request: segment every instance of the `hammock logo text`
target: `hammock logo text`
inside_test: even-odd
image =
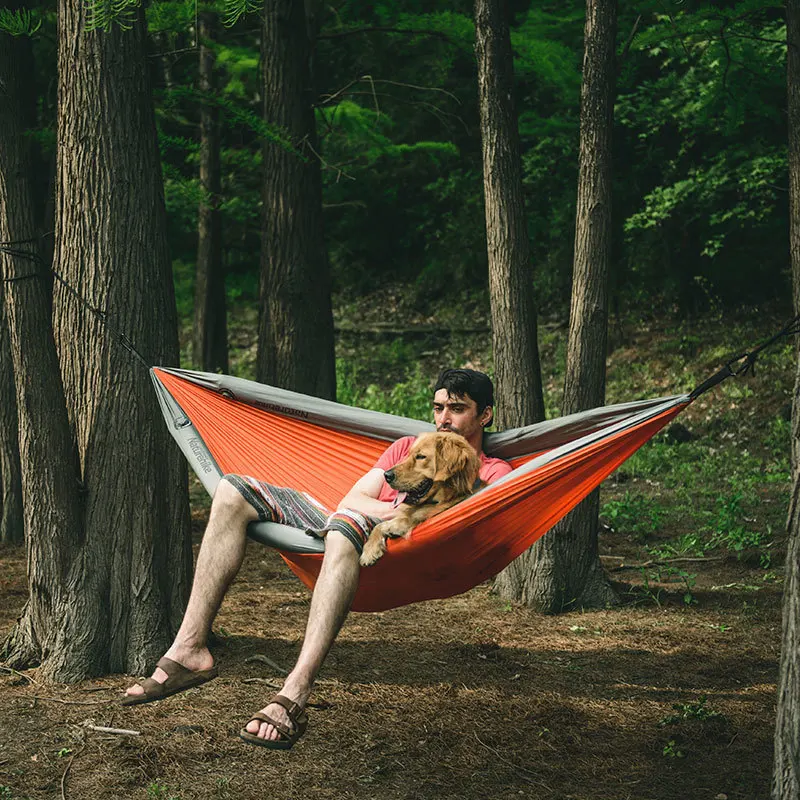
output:
[[[267,411],[272,411],[281,415],[298,417],[304,419],[309,419],[310,415],[308,411],[262,402],[251,403]]]
[[[204,446],[198,437],[194,437],[188,440],[189,448],[190,448],[201,469],[207,474],[213,472],[213,468]]]

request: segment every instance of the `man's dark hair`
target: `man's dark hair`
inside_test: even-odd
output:
[[[479,414],[488,406],[494,406],[494,392],[492,380],[484,373],[470,369],[447,369],[442,372],[437,380],[434,393],[444,388],[448,393],[448,397],[462,397],[466,394],[476,402]]]

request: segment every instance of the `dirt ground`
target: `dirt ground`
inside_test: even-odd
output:
[[[328,660],[311,702],[309,731],[290,753],[248,747],[235,734],[280,683],[280,667],[290,667],[298,652],[310,597],[275,553],[251,542],[244,568],[217,619],[215,653],[222,675],[214,682],[158,703],[125,709],[114,701],[130,679],[116,675],[70,688],[37,684],[35,669],[23,674],[0,670],[0,800],[55,798],[115,798],[179,800],[194,798],[533,798],[552,800],[755,800],[768,797],[780,638],[780,582],[765,584],[760,573],[735,560],[694,563],[696,604],[686,607],[680,586],[650,586],[650,595],[636,587],[639,570],[619,569],[621,558],[605,558],[624,603],[610,610],[543,616],[506,603],[482,586],[462,596],[377,614],[352,614]],[[26,597],[23,552],[3,549],[0,553],[0,637],[10,628]],[[625,542],[609,533],[601,537],[604,552],[624,556]],[[139,736],[113,735],[87,729],[88,724],[140,731]]]

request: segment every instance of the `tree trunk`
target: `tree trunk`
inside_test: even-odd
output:
[[[587,0],[581,108],[580,156],[573,279],[564,399],[562,415],[603,405],[605,397],[605,370],[607,339],[607,289],[611,242],[611,146],[615,84],[614,52],[616,31],[616,0]],[[548,613],[584,606],[603,606],[615,600],[615,596],[601,568],[597,544],[599,493],[595,492],[506,570],[498,581],[498,589],[503,596],[511,597]]]
[[[792,415],[792,435],[791,439],[793,486],[787,526],[788,538],[784,583],[782,640],[774,750],[772,800],[796,800],[800,794],[800,348],[796,348],[797,365]],[[800,314],[800,0],[787,0],[787,61],[789,197],[790,204],[789,239],[793,281],[794,314]]]
[[[79,545],[81,530],[81,512],[77,489],[79,475],[72,442],[51,324],[51,301],[37,246],[38,240],[33,194],[30,183],[31,159],[23,124],[24,75],[18,57],[18,42],[0,33],[0,128],[3,132],[3,144],[0,148],[0,239],[13,242],[12,251],[0,254],[12,371],[7,374],[14,375],[19,428],[18,440],[29,577],[29,600],[16,627],[3,644],[2,657],[13,666],[26,666],[54,651],[60,645],[51,621],[62,610],[64,594],[61,577],[70,572],[70,549]],[[45,576],[30,567],[43,562],[49,565],[50,574]]]
[[[257,367],[258,379],[273,385],[326,398],[335,397],[335,370],[333,328],[328,260],[323,237],[321,176],[316,137],[311,63],[312,40],[303,3],[292,0],[265,0],[261,56],[265,122],[282,130],[297,152],[291,152],[270,140],[264,143],[264,177],[258,358]]]
[[[72,292],[55,282],[53,321],[69,420],[52,387],[44,387],[40,396],[28,391],[27,383],[40,379],[19,321],[12,320],[23,390],[43,408],[34,409],[39,427],[27,453],[21,448],[29,556],[30,600],[12,637],[15,654],[40,651],[43,678],[67,682],[109,672],[143,672],[169,644],[183,614],[191,562],[185,470],[164,427],[147,372]],[[56,241],[53,268],[155,364],[178,363],[177,327],[170,266],[166,245],[166,223],[154,118],[145,57],[143,16],[140,12],[131,31],[85,32],[83,0],[59,0],[59,94]],[[21,311],[22,294],[42,288],[39,280],[11,284],[17,297],[10,310]],[[50,414],[59,424],[56,433],[44,429]],[[48,492],[61,491],[57,504],[48,502]],[[53,369],[49,360],[40,374],[50,378]],[[61,508],[65,519],[48,520]],[[64,441],[63,431],[72,432],[71,440]],[[61,460],[60,472],[51,462]]]
[[[0,544],[22,544],[24,537],[21,473],[19,454],[18,425],[13,364],[3,299],[4,291],[0,296]],[[0,241],[14,241],[13,233],[9,235],[2,213],[0,213]],[[0,274],[12,274],[13,268],[0,267]],[[0,103],[6,96],[0,89]],[[0,111],[0,127],[3,127],[3,115]],[[5,78],[0,72],[0,87]],[[0,203],[6,204],[0,192]],[[0,253],[0,261],[8,257]],[[0,53],[0,63],[4,59]],[[4,181],[0,175],[0,184]]]
[[[228,369],[225,280],[222,257],[222,230],[219,206],[221,195],[220,137],[218,107],[212,102],[203,102],[200,111],[200,184],[204,195],[199,207],[198,232],[198,245],[193,332],[193,361],[197,367],[206,371],[227,373]],[[214,67],[216,56],[209,44],[213,42],[215,31],[215,15],[209,11],[199,14],[199,89],[203,96],[210,99],[215,93]]]
[[[496,423],[501,428],[520,426],[544,419],[544,406],[537,338],[537,318],[534,300],[529,241],[522,183],[520,149],[517,116],[514,101],[514,76],[509,26],[504,0],[475,0],[476,50],[483,157],[485,208],[496,389]]]
[[[32,122],[35,97],[31,87],[33,68],[32,48],[29,37],[16,37],[0,32],[0,128],[3,132],[4,152],[0,151],[0,275],[26,274],[35,268],[36,262],[11,255],[15,251],[30,251],[34,243],[21,240],[36,237],[25,215],[31,203],[31,187],[28,170],[31,162],[29,148],[23,135]],[[13,362],[6,313],[4,307],[7,284],[0,284],[0,544],[22,544],[24,537],[23,510],[17,405],[15,391]],[[12,2],[11,9],[19,7]]]

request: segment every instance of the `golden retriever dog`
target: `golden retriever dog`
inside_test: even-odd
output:
[[[385,478],[391,487],[406,495],[403,510],[394,518],[380,523],[373,529],[364,547],[360,560],[362,566],[371,566],[386,552],[386,538],[407,537],[415,526],[429,518],[442,512],[468,497],[483,484],[479,482],[480,460],[474,450],[462,436],[451,432],[437,432],[420,435],[412,446],[407,458],[385,473]]]

